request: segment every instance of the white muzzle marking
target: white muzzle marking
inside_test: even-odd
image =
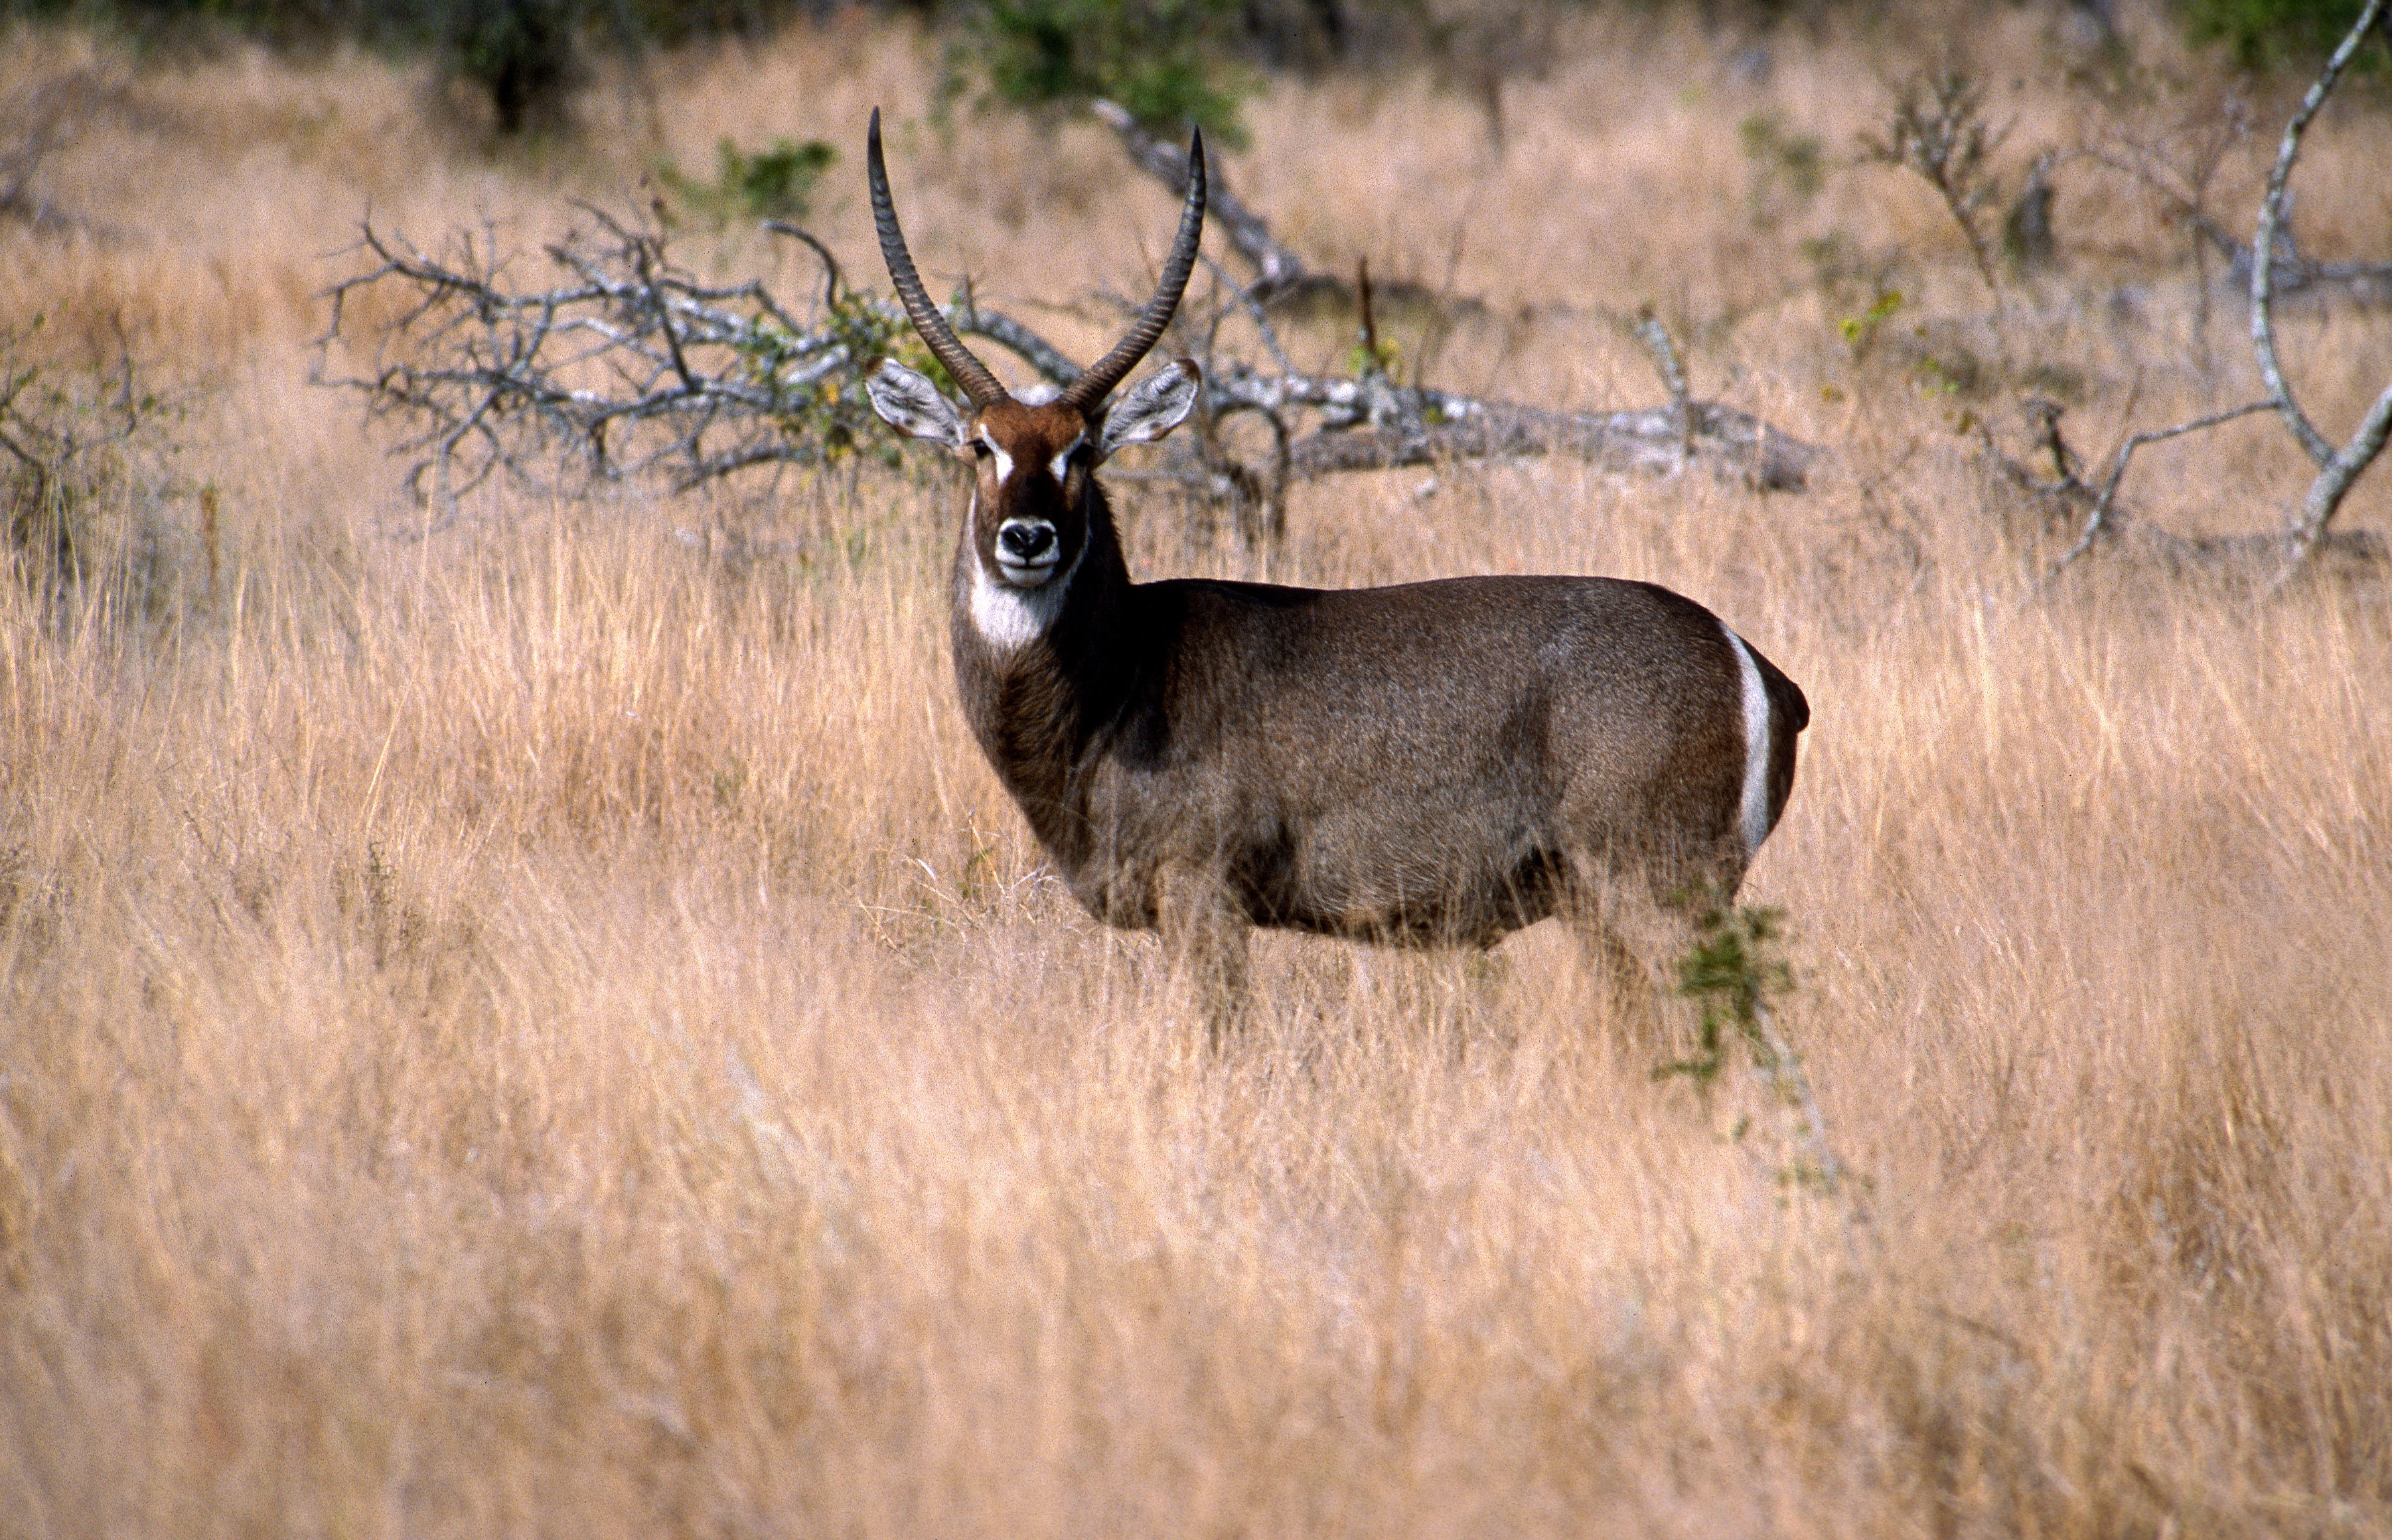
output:
[[[1055,557],[1028,569],[998,561],[994,574],[975,551],[968,604],[973,628],[993,649],[1006,654],[1028,645],[1046,633],[1060,615],[1073,574],[1086,549],[1085,544],[1069,567],[1059,572]],[[970,514],[976,517],[978,498],[975,492]]]
[[[1041,521],[1009,520],[998,529],[995,543],[995,558],[998,571],[1007,582],[1025,589],[1035,589],[1045,584],[1056,572],[1060,561],[1060,540],[1053,526]],[[1043,530],[1048,538],[1040,555],[1028,561],[1017,561],[1008,556],[1006,537],[1008,532],[1025,529]]]

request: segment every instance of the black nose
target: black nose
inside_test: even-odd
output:
[[[1016,523],[1006,525],[999,533],[998,540],[1004,553],[1018,563],[1026,564],[1036,562],[1055,543],[1055,532],[1050,524]]]

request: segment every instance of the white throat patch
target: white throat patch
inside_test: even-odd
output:
[[[1018,589],[989,571],[975,544],[972,553],[972,576],[968,605],[973,628],[991,647],[1001,653],[1014,652],[1043,636],[1058,617],[1086,547],[1086,540],[1069,566],[1035,589]],[[977,495],[975,491],[969,516],[977,520]]]

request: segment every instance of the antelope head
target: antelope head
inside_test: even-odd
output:
[[[1181,358],[1154,372],[1115,402],[1107,398],[1165,330],[1192,270],[1202,232],[1206,188],[1201,132],[1190,144],[1189,187],[1176,235],[1155,292],[1124,335],[1106,355],[1051,400],[1033,402],[1015,398],[960,342],[924,288],[907,249],[889,191],[877,109],[868,134],[868,176],[876,226],[890,276],[918,336],[969,399],[961,411],[929,378],[884,358],[867,378],[867,391],[878,414],[903,434],[939,443],[972,463],[974,479],[966,540],[977,558],[977,577],[992,602],[1026,600],[1051,585],[1060,592],[1090,546],[1095,468],[1124,445],[1162,439],[1187,416],[1196,400],[1201,377],[1194,362]]]

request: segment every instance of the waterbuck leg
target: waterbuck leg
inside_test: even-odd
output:
[[[1657,1034],[1666,1033],[1665,1005],[1654,973],[1633,945],[1610,925],[1591,917],[1582,917],[1571,923],[1587,966],[1602,990],[1604,1008],[1616,1038],[1623,1046],[1640,1046],[1657,1040]]]
[[[1678,964],[1693,947],[1696,932],[1691,917],[1677,906],[1660,900],[1632,881],[1606,885],[1598,897],[1576,906],[1567,917],[1587,962],[1606,988],[1610,1016],[1622,1043],[1644,1052],[1658,1049],[1672,1055],[1690,1042],[1696,1021],[1678,990]]]
[[[1164,870],[1158,881],[1158,923],[1171,971],[1194,990],[1204,1013],[1209,1044],[1217,1051],[1241,1022],[1247,1001],[1249,926],[1216,873],[1196,866],[1174,863]]]

